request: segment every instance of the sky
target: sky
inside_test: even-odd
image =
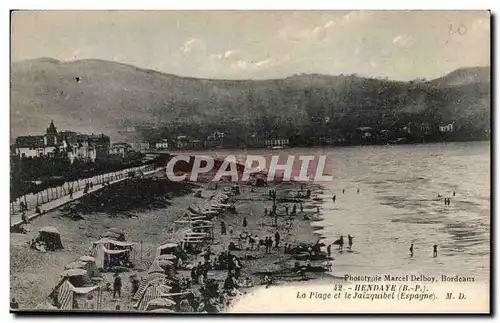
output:
[[[93,58],[115,61],[183,76],[223,79],[257,79],[280,78],[302,73],[339,74],[354,74],[371,77],[385,77],[396,80],[430,79],[442,76],[460,67],[490,66],[490,16],[488,11],[15,11],[11,18],[11,60],[16,61],[44,57],[67,61]]]

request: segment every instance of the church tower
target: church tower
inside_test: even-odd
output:
[[[46,135],[45,133],[44,140],[45,146],[54,146],[58,144],[57,138],[58,132],[57,134],[57,129],[54,124],[53,120],[52,120],[49,126],[46,130]]]

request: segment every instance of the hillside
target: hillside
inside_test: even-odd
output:
[[[24,134],[42,132],[53,118],[59,130],[70,129],[89,133],[105,132],[115,140],[126,138],[126,130],[133,126],[149,137],[182,132],[187,134],[204,136],[217,128],[244,139],[254,133],[311,136],[366,125],[382,127],[391,127],[420,119],[431,123],[450,122],[471,122],[481,126],[489,124],[490,99],[489,68],[460,69],[431,82],[400,82],[378,79],[363,78],[356,76],[299,75],[283,79],[256,81],[212,80],[181,77],[109,61],[89,60],[66,62],[43,58],[11,64],[11,132],[13,137]]]

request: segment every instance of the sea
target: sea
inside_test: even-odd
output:
[[[293,148],[276,151],[250,150],[244,153],[249,154],[326,156],[326,170],[333,180],[321,182],[313,194],[320,199],[320,215],[323,220],[312,223],[327,245],[343,235],[346,243],[348,234],[353,237],[353,246],[351,251],[332,248],[333,264],[332,276],[353,275],[404,275],[409,274],[438,276],[442,275],[474,277],[476,282],[490,282],[490,220],[491,216],[490,199],[490,142],[467,142],[462,143],[440,143],[405,145],[308,148]],[[433,245],[438,245],[438,256],[433,258]],[[242,154],[242,151],[226,151],[221,154]],[[450,198],[450,205],[445,205],[444,197]],[[414,244],[412,257],[409,252],[410,244]],[[336,201],[331,200],[336,194]]]

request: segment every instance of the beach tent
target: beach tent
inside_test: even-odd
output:
[[[98,309],[100,306],[102,295],[100,286],[79,287],[75,287],[68,279],[63,280],[58,289],[57,296],[57,303],[59,309],[68,310],[79,308],[84,309],[84,306],[79,305],[78,300],[86,299],[88,295],[92,293],[94,297],[94,309]]]
[[[166,254],[175,254],[176,251],[179,246],[177,243],[167,243],[163,245],[162,245],[157,248],[156,257]]]
[[[123,233],[119,233],[108,230],[103,235],[102,233],[101,238],[106,238],[118,241],[125,241],[125,237]]]
[[[97,277],[101,279],[102,275],[99,270],[95,262],[95,258],[93,257],[87,256],[83,256],[79,258],[78,263],[83,263],[84,265],[83,269],[87,270],[87,275],[91,278]]]
[[[159,265],[157,261],[154,261],[150,267],[147,274],[160,273],[165,273],[165,270]]]
[[[120,257],[125,256],[130,257],[130,254],[133,249],[132,247],[138,243],[121,241],[115,240],[108,238],[101,238],[100,240],[93,242],[92,250],[91,254],[95,259],[95,263],[98,268],[104,268],[110,265],[115,259],[115,257]]]
[[[75,287],[84,287],[92,284],[92,282],[85,269],[77,268],[72,268],[74,269],[69,269],[59,274]]]
[[[63,246],[61,240],[60,234],[56,228],[49,226],[45,227],[44,227],[39,230],[39,234],[38,241],[42,242],[46,245],[46,250],[54,251],[59,249],[63,249]]]
[[[166,275],[161,273],[154,273],[150,274],[147,274],[141,281],[138,289],[132,298],[133,300],[137,300],[141,299],[150,283],[158,281],[158,284],[163,283],[164,283],[166,279]]]
[[[64,266],[65,270],[74,269],[85,269],[85,264],[84,262],[74,261],[76,262],[68,263],[65,267]]]

